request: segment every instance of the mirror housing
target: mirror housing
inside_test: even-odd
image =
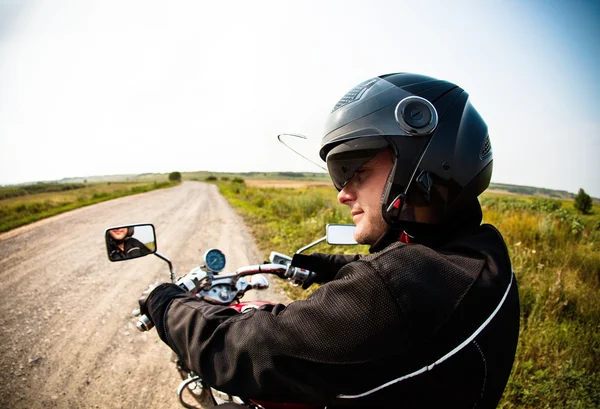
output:
[[[353,245],[358,244],[354,238],[354,234],[356,227],[355,225],[333,224],[328,224],[326,227],[326,239],[328,244],[337,245]]]
[[[356,228],[356,225],[334,224],[328,224],[326,227],[326,235],[318,240],[311,243],[301,249],[297,250],[296,254],[302,253],[304,251],[326,240],[328,244],[339,245],[354,245],[358,244],[354,239],[354,232]]]
[[[108,258],[112,262],[132,259],[156,253],[157,249],[156,236],[153,224],[144,223],[146,224],[137,224],[118,226],[107,228],[105,232],[105,240]]]

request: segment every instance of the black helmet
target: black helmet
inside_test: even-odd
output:
[[[326,161],[329,173],[337,189],[341,190],[359,167],[383,150],[390,150],[394,157],[394,164],[386,182],[381,201],[383,218],[390,227],[405,229],[415,223],[439,224],[445,222],[462,204],[473,200],[489,186],[492,172],[492,152],[486,124],[469,101],[468,94],[455,84],[422,75],[400,73],[380,76],[361,83],[348,92],[335,106],[328,118],[320,152],[321,158]],[[429,208],[427,219],[421,219],[417,207]]]

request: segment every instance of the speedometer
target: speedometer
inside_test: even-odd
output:
[[[224,253],[217,249],[210,249],[205,253],[204,258],[206,267],[211,271],[217,273],[223,270],[225,266],[226,262]]]

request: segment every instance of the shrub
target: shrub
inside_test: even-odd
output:
[[[172,182],[180,182],[182,178],[181,173],[177,171],[173,171],[175,172],[171,172],[168,177],[168,180]]]
[[[534,198],[531,206],[533,210],[537,210],[549,213],[557,211],[562,207],[562,202],[556,200],[544,198]]]
[[[590,196],[581,188],[580,188],[578,193],[575,198],[574,207],[579,211],[584,214],[590,214],[592,207],[592,200]]]
[[[211,176],[208,176],[204,179],[207,181],[216,181],[217,179],[217,177],[213,175],[209,175]]]

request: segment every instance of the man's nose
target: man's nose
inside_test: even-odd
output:
[[[338,192],[337,198],[339,203],[349,205],[349,202],[355,201],[356,197],[356,196],[352,189],[350,187],[348,183],[343,189]]]

